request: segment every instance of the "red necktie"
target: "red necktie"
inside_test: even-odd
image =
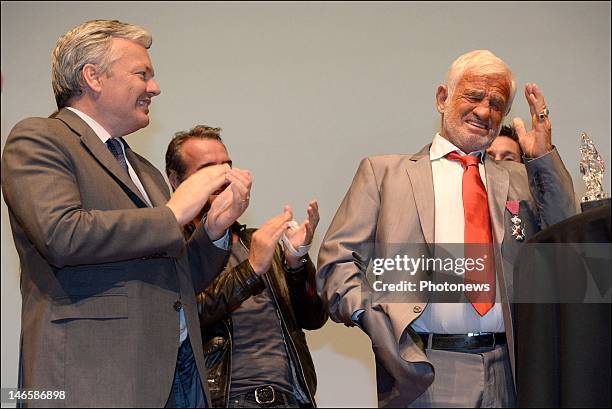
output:
[[[464,169],[462,181],[462,194],[464,210],[465,228],[464,232],[465,254],[466,259],[476,259],[481,258],[483,268],[479,270],[478,263],[475,263],[474,268],[465,269],[464,283],[469,284],[489,284],[489,291],[466,291],[466,295],[478,313],[483,316],[493,307],[495,298],[495,279],[494,256],[492,248],[492,237],[487,192],[481,179],[478,166],[481,160],[478,156],[470,155],[461,156],[456,152],[452,152],[446,155],[447,159],[461,162]]]

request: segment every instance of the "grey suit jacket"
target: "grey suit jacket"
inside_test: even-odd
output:
[[[425,246],[434,243],[434,194],[429,145],[415,155],[392,155],[372,157],[362,160],[351,185],[328,230],[321,246],[318,261],[317,286],[322,299],[326,302],[332,319],[352,326],[351,315],[360,308],[365,310],[360,319],[363,330],[370,336],[376,359],[379,407],[405,406],[422,394],[433,381],[434,371],[410,325],[425,309],[427,301],[411,303],[386,302],[373,298],[364,268],[372,258],[393,257],[386,243],[421,244]],[[572,181],[555,149],[542,157],[531,161],[526,166],[513,162],[500,162],[485,160],[488,201],[492,223],[496,268],[510,355],[514,366],[512,323],[508,295],[512,290],[512,266],[520,245],[510,234],[511,214],[505,209],[507,201],[520,200],[520,215],[528,235],[575,214],[575,205]]]
[[[147,207],[138,189],[96,134],[73,112],[63,109],[50,118],[29,118],[17,124],[8,137],[2,157],[2,189],[8,208],[14,240],[20,258],[22,303],[20,374],[19,387],[41,390],[60,390],[66,392],[66,401],[30,401],[31,406],[164,406],[170,393],[179,345],[179,315],[173,305],[180,300],[185,311],[190,337],[202,380],[206,378],[194,291],[202,291],[225,264],[227,253],[215,247],[201,228],[187,244],[172,211],[164,205],[169,197],[169,190],[160,172],[146,160],[128,148],[126,154],[155,207]]]

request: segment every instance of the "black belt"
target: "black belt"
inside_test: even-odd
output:
[[[426,348],[429,346],[429,337],[431,334],[431,349],[444,350],[469,349],[492,348],[498,345],[506,345],[506,337],[505,333],[485,333],[463,334],[439,334],[419,333],[419,335],[423,341]]]
[[[272,404],[280,404],[285,405],[294,404],[298,405],[298,403],[294,396],[280,391],[271,385],[265,385],[254,389],[254,391],[240,396],[244,396],[244,399],[256,403],[261,406],[264,406]]]

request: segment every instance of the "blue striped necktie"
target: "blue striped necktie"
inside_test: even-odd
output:
[[[128,169],[128,165],[122,148],[121,143],[118,139],[110,138],[105,142],[108,148],[128,175],[129,175]]]

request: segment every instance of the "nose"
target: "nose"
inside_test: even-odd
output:
[[[474,108],[473,113],[481,120],[488,120],[490,116],[491,112],[491,108],[490,105],[486,99],[482,101]]]
[[[491,149],[487,150],[487,154],[493,159],[497,161],[502,161],[506,158],[507,154],[508,153],[503,150],[490,148]]]
[[[156,96],[160,94],[161,90],[159,86],[155,80],[151,78],[148,82],[147,85],[147,93],[151,95],[152,96]]]

